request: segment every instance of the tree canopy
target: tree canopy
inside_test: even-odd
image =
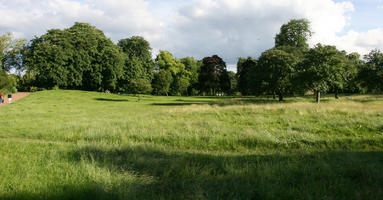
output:
[[[110,39],[106,37],[102,31],[86,23],[75,23],[75,25],[67,29],[62,30],[54,29],[50,30],[45,34],[40,37],[33,38],[26,48],[24,55],[24,63],[29,71],[34,74],[40,87],[50,88],[57,86],[64,88],[68,88],[90,90],[115,90],[117,81],[121,77],[124,58],[121,51]]]
[[[214,55],[210,57],[205,57],[203,60],[203,64],[201,67],[199,77],[200,89],[201,91],[211,95],[214,95],[218,92],[228,92],[230,89],[230,78],[227,71],[226,64],[219,56],[215,55]]]
[[[283,46],[291,46],[299,48],[308,48],[307,40],[311,37],[312,33],[310,29],[310,22],[306,19],[292,19],[294,20],[290,20],[287,24],[283,24],[280,29],[280,33],[276,35],[275,40],[275,45],[276,47]]]

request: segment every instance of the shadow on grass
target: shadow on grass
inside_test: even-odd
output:
[[[271,99],[253,98],[221,98],[223,99],[209,100],[175,100],[174,102],[160,103],[153,103],[150,105],[157,106],[184,106],[197,105],[224,106],[243,105],[260,104],[264,105],[265,104],[283,104],[294,103],[299,102],[299,100],[291,99],[280,101]]]
[[[126,172],[153,177],[154,181],[149,184],[134,184],[124,198],[131,199],[379,199],[383,194],[383,152],[329,152],[300,154],[248,155],[244,156],[238,155],[213,155],[179,152],[168,152],[146,147],[122,148],[105,150],[94,147],[88,147],[68,153],[68,158],[73,161],[95,163],[99,166],[117,174]],[[116,193],[126,192],[126,188],[118,188]],[[120,186],[122,183],[113,183]]]
[[[130,100],[124,99],[116,99],[102,98],[96,98],[94,99],[98,101],[113,102],[127,102]]]
[[[112,176],[122,176],[126,173],[135,174],[137,178],[150,176],[152,181],[146,182],[135,180],[109,179],[114,181],[106,183],[86,179],[85,184],[63,185],[53,186],[37,193],[17,193],[6,196],[0,196],[0,199],[93,199],[381,199],[383,191],[383,152],[321,152],[300,154],[296,153],[288,154],[254,155],[216,155],[180,152],[171,152],[144,146],[104,149],[92,146],[63,153],[64,158],[75,164],[86,163],[108,170]]]

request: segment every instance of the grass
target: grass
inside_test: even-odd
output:
[[[138,102],[138,97],[90,92],[57,90],[35,93],[10,105],[0,107],[0,199],[382,199],[383,192],[383,95],[354,95],[336,100],[331,96],[325,96],[319,105],[314,103],[313,97],[292,97],[281,103],[270,98],[167,97],[145,96]]]

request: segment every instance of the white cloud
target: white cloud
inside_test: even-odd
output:
[[[102,30],[115,41],[134,35],[140,35],[149,40],[155,52],[161,49],[171,51],[176,57],[192,56],[199,58],[216,54],[222,57],[229,64],[235,64],[238,57],[252,56],[257,58],[264,50],[274,47],[274,37],[279,31],[281,25],[294,18],[306,18],[311,21],[312,29],[315,33],[309,43],[313,45],[319,42],[334,45],[349,52],[356,51],[363,54],[375,48],[383,48],[382,36],[383,28],[362,32],[350,31],[343,36],[338,36],[351,22],[350,16],[354,9],[353,3],[346,1],[337,3],[332,0],[205,0],[165,0],[161,3],[154,0],[41,0],[0,0],[0,34],[9,31],[14,32],[16,36],[31,38],[34,35],[40,35],[52,28],[63,28],[71,26],[75,21],[88,22]],[[158,4],[158,8],[152,7]]]
[[[82,2],[71,0],[48,0],[44,1],[26,0],[14,0],[12,1],[0,0],[0,14],[2,18],[0,22],[0,31],[4,32],[9,31],[14,32],[29,38],[34,35],[40,35],[46,32],[47,29],[56,28],[63,28],[71,26],[77,21],[90,23],[103,30],[109,36],[116,40],[134,35],[140,35],[144,36],[150,40],[155,41],[160,39],[162,30],[161,24],[148,10],[148,3],[143,0],[130,0],[126,1],[114,0],[87,0]]]
[[[243,0],[196,0],[184,6],[183,6],[173,18],[168,35],[174,40],[167,46],[179,56],[194,55],[201,57],[214,54],[222,56],[230,63],[235,63],[238,57],[257,56],[265,50],[274,46],[274,37],[279,31],[280,26],[285,23],[294,18],[306,18],[311,21],[312,29],[315,33],[310,43],[314,44],[320,41],[337,41],[336,34],[342,31],[345,26],[349,23],[348,13],[354,10],[352,3],[348,2],[336,3],[331,0],[271,0],[265,1]]]

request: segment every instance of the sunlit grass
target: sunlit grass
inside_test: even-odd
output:
[[[144,96],[139,102],[137,97],[89,92],[61,90],[38,92],[12,104],[0,108],[0,114],[4,116],[0,122],[0,156],[2,164],[0,168],[0,199],[212,199],[379,199],[383,194],[383,95],[360,95],[344,96],[337,100],[330,96],[324,96],[321,104],[316,104],[311,96],[286,98],[282,103],[267,97],[218,98],[214,97],[168,97]]]

